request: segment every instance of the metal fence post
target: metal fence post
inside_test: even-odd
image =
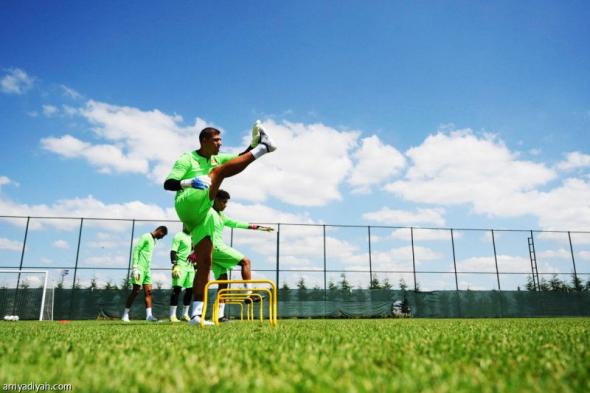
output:
[[[574,281],[574,286],[577,286],[578,282],[577,272],[576,268],[575,259],[573,248],[570,231],[568,231],[568,236],[570,249],[572,260],[574,272],[574,277],[575,283]]]
[[[532,246],[534,251],[533,250],[534,256],[534,265],[532,260],[531,265],[533,269],[532,273],[534,278],[536,274],[537,287],[537,291],[541,291],[541,284],[538,271],[538,267],[536,257],[536,253],[534,239],[534,233],[532,229],[530,232],[531,238],[530,236]]]
[[[279,287],[280,271],[280,228],[281,224],[279,222],[277,225],[276,252],[276,283],[277,287]],[[276,313],[277,313],[276,317],[278,318],[279,312],[279,304],[277,300],[277,308]]]
[[[417,291],[417,285],[416,272],[415,259],[414,240],[413,227],[410,227],[411,233],[411,247],[412,253],[413,271],[414,287],[414,291]]]
[[[76,279],[78,266],[79,258],[79,254],[81,242],[81,238],[84,219],[85,218],[81,218],[80,221],[79,233],[77,247],[75,262],[73,280],[72,290],[76,288]],[[73,297],[73,292],[72,295]]]
[[[22,270],[24,259],[28,234],[29,225],[31,217],[27,217],[25,232],[23,241],[21,254],[19,266],[19,272],[17,277],[17,281],[15,291],[13,306],[13,310],[12,314],[16,316],[16,309],[17,297],[20,284],[21,274],[20,270]]]
[[[369,266],[370,280],[369,285],[369,289],[371,289],[373,284],[372,279],[373,281],[372,264],[372,259],[371,240],[371,227],[369,226],[367,227],[368,231],[368,250]]]
[[[456,262],[455,246],[454,241],[454,232],[452,228],[450,230],[452,246],[452,251],[454,267],[455,280],[456,284],[456,291],[458,291],[459,290],[458,285],[458,278]]]
[[[326,312],[327,292],[327,267],[326,246],[326,225],[323,225],[323,273],[324,295],[324,317],[326,316]]]
[[[78,266],[79,258],[79,254],[81,242],[81,238],[84,219],[85,218],[81,218],[80,223],[78,239],[76,255],[75,262],[73,280],[72,289],[70,295],[70,302],[69,319],[74,319],[72,318],[73,312],[73,299],[75,295],[76,283],[77,270]]]
[[[495,266],[497,278],[497,284],[499,292],[501,290],[500,283],[499,272],[498,267],[497,254],[496,250],[495,239],[494,230],[492,229],[491,231],[493,247],[494,254]]]
[[[131,234],[129,252],[128,268],[127,272],[126,287],[128,287],[129,283],[131,267],[132,260],[133,244],[135,225],[135,219],[133,219],[132,222]]]

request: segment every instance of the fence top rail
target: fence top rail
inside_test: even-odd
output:
[[[590,230],[555,230],[533,229],[508,229],[486,228],[471,228],[449,227],[432,227],[410,226],[378,225],[335,224],[311,223],[295,223],[273,222],[257,222],[257,224],[288,226],[318,227],[353,228],[399,229],[424,230],[449,231],[484,231],[505,232],[548,233],[559,233],[590,234]],[[96,221],[155,222],[181,223],[179,220],[154,218],[152,219],[93,217],[77,217],[55,216],[33,216],[11,215],[0,215],[0,219],[31,219],[54,220],[75,220]]]

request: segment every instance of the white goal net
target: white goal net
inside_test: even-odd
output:
[[[14,270],[0,269],[0,317],[7,321],[24,320],[53,320],[53,290],[48,287],[48,272],[41,270]]]

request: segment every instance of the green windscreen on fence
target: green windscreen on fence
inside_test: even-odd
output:
[[[378,289],[357,289],[346,292],[317,290],[281,289],[279,293],[278,314],[280,318],[369,318],[392,317],[395,313],[399,314],[402,306],[413,317],[537,317],[550,316],[590,316],[590,292],[471,291],[444,291],[420,292]],[[53,319],[73,319],[120,318],[129,291],[118,289],[56,289],[53,301]],[[0,315],[12,314],[14,309],[21,319],[38,319],[41,289],[20,289],[16,294],[14,289],[1,289],[0,294]],[[168,317],[170,301],[170,290],[156,288],[153,292],[153,305],[155,316],[164,319]],[[135,301],[131,313],[132,319],[142,319],[146,316],[142,292]],[[227,306],[229,317],[237,317],[239,312],[238,306]],[[210,293],[213,298],[215,290]]]

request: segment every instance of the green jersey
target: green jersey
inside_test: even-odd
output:
[[[152,255],[153,251],[156,241],[150,233],[146,233],[140,237],[136,245],[133,250],[133,259],[132,257],[133,264],[138,266],[142,268],[149,269],[151,262]]]
[[[167,179],[173,179],[180,180],[191,179],[197,176],[208,175],[212,169],[229,161],[238,156],[235,154],[224,154],[224,153],[212,156],[209,159],[200,155],[195,151],[182,154],[180,158],[175,163]],[[183,190],[177,191],[177,196],[183,192]]]
[[[214,202],[209,197],[209,189],[202,190],[193,188],[187,188],[176,191],[175,200],[175,209],[180,219],[191,232],[203,224]],[[183,180],[187,179],[191,179],[197,176],[208,175],[212,169],[236,157],[236,155],[230,154],[221,154],[213,156],[208,159],[195,152],[184,153],[175,163],[167,179]],[[197,236],[196,242],[200,241],[203,236],[211,236],[205,230],[202,235]]]
[[[245,222],[237,221],[231,219],[225,216],[222,212],[218,212],[212,209],[214,224],[215,229],[212,241],[214,246],[218,247],[224,244],[223,239],[223,230],[225,226],[232,228],[240,228],[245,229],[249,227],[249,224]]]
[[[191,236],[181,231],[175,234],[172,243],[171,251],[175,251],[177,258],[177,264],[181,267],[192,267],[191,263],[187,260],[189,255],[191,251]]]

